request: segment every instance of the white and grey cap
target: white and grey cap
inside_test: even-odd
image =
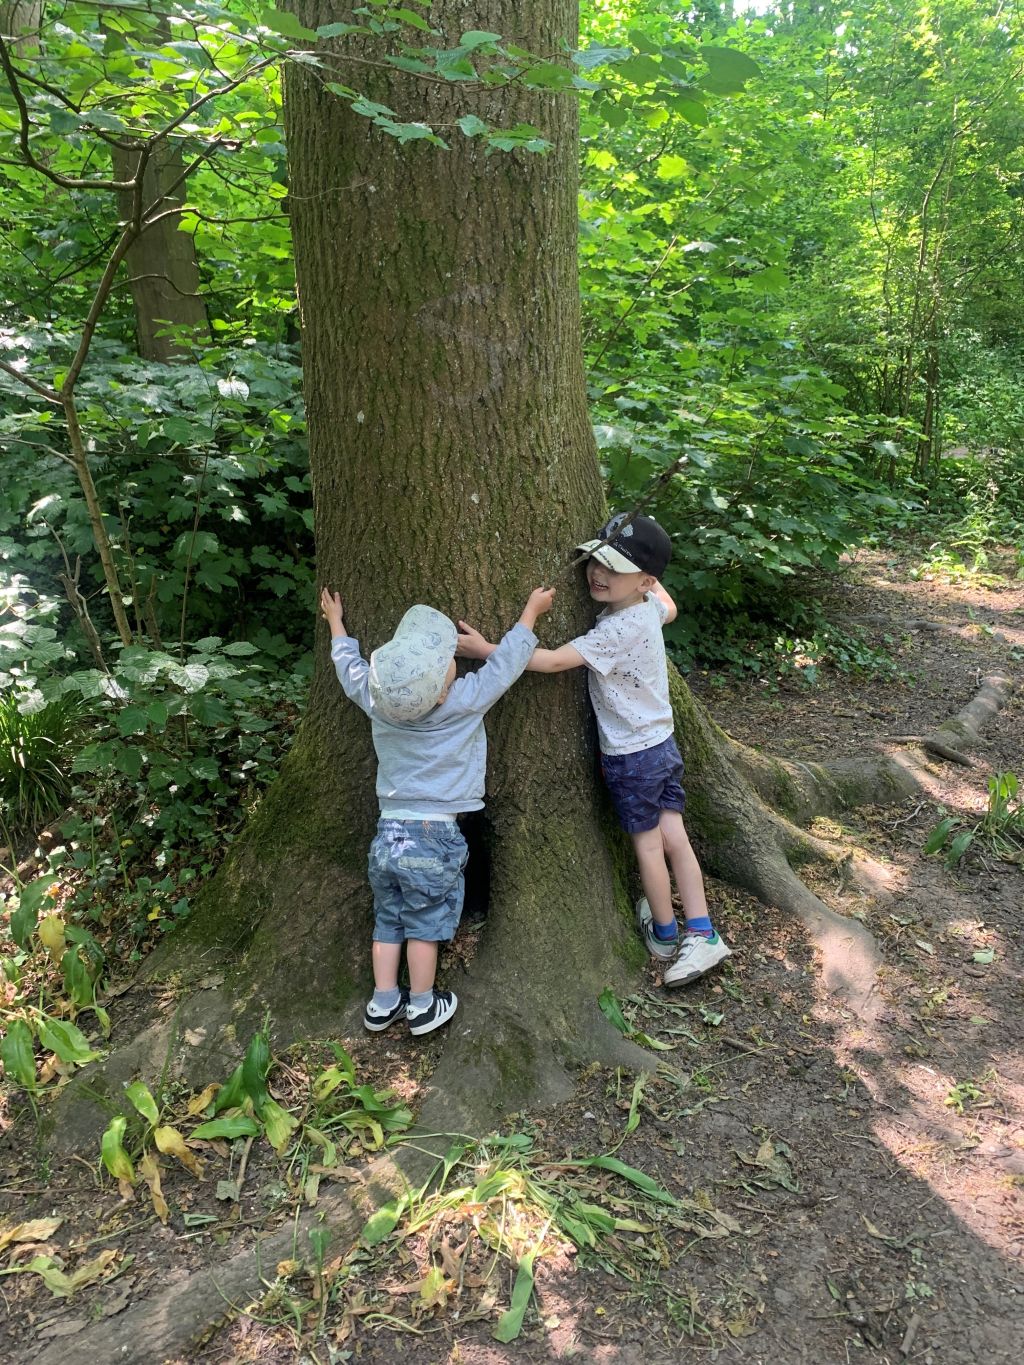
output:
[[[457,630],[451,620],[435,609],[424,605],[415,605],[404,614],[392,639],[371,654],[368,687],[375,711],[383,720],[396,724],[408,724],[423,718],[434,708],[444,687],[448,670],[454,657],[457,643]]]
[[[653,518],[637,515],[626,525],[627,513],[614,515],[600,530],[596,538],[578,545],[576,549],[589,555],[606,567],[618,573],[635,573],[639,571],[660,579],[671,558],[672,544],[669,535]]]

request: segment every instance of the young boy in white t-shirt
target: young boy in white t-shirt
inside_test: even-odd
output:
[[[671,538],[651,517],[613,517],[594,539],[576,548],[589,556],[586,572],[591,599],[604,605],[592,630],[555,650],[535,649],[527,670],[555,673],[582,666],[588,669],[589,689],[598,729],[602,771],[619,821],[632,840],[644,894],[636,906],[637,925],[648,949],[657,958],[671,961],[662,978],[667,986],[683,985],[698,978],[732,954],[710,923],[701,870],[684,827],[683,764],[674,737],[662,626],[676,618],[676,605],[658,581],[671,557]],[[457,654],[486,659],[495,647],[461,620]],[[685,916],[685,932],[680,942],[671,896],[670,868],[674,876]]]

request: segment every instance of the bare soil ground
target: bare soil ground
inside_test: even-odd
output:
[[[329,1264],[334,1289],[322,1317],[318,1306],[266,1266],[268,1292],[196,1338],[177,1360],[197,1365],[357,1361],[381,1365],[399,1355],[410,1365],[490,1365],[588,1358],[596,1363],[672,1362],[691,1356],[712,1361],[956,1365],[1017,1360],[1024,1348],[1024,878],[1021,864],[1000,860],[978,840],[953,870],[921,849],[943,810],[973,824],[985,811],[991,772],[1024,772],[1024,583],[910,579],[911,558],[871,554],[850,565],[831,593],[832,619],[862,625],[879,643],[887,636],[908,680],[880,683],[819,670],[817,683],[742,684],[698,674],[690,683],[734,737],[797,760],[822,759],[879,746],[897,751],[968,702],[985,674],[1007,672],[1019,687],[966,768],[935,759],[928,793],[892,809],[873,808],[814,829],[851,858],[813,886],[831,907],[866,922],[884,951],[882,1020],[870,1031],[822,992],[812,951],[794,923],[723,885],[709,884],[713,916],[736,953],[720,972],[678,993],[661,988],[653,965],[624,1007],[632,1024],[673,1049],[652,1053],[648,1079],[597,1070],[582,1076],[573,1099],[552,1112],[510,1116],[507,1131],[531,1133],[535,1167],[609,1151],[652,1178],[680,1202],[669,1215],[606,1170],[588,1174],[605,1203],[642,1222],[643,1231],[620,1230],[607,1244],[604,1267],[551,1236],[536,1263],[536,1293],[517,1341],[502,1346],[492,1338],[497,1315],[509,1305],[514,1269],[471,1239],[461,1248],[455,1215],[381,1253]],[[110,1272],[69,1299],[55,1298],[37,1274],[6,1275],[0,1358],[26,1362],[55,1344],[74,1357],[77,1335],[248,1244],[269,1227],[286,1228],[296,1206],[296,1172],[255,1146],[239,1204],[217,1202],[213,1180],[168,1172],[169,1223],[162,1227],[143,1198],[126,1205],[90,1151],[51,1165],[35,1145],[31,1114],[15,1108],[1,1145],[0,1227],[53,1214],[65,1220],[49,1243],[71,1270],[106,1248],[116,1253]],[[392,1086],[414,1103],[441,1043],[384,1037],[348,1039],[362,1078]],[[422,1286],[431,1262],[443,1271],[434,1303]],[[457,953],[448,967],[454,984],[463,966]],[[141,1339],[132,1359],[154,1361]],[[463,1207],[461,1228],[483,1213]]]

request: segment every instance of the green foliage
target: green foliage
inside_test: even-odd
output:
[[[928,855],[943,853],[946,866],[952,869],[964,858],[973,845],[978,844],[997,857],[1010,862],[1024,862],[1024,802],[1021,798],[1019,779],[1015,773],[1008,771],[989,776],[987,808],[981,820],[968,825],[958,817],[945,815],[929,834],[922,850]]]
[[[82,707],[78,699],[70,696],[60,698],[35,710],[22,711],[17,693],[0,691],[0,812],[8,815],[14,830],[36,830],[64,807],[70,791],[69,768],[75,741],[82,728]]]

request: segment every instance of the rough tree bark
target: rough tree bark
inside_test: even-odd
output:
[[[495,123],[532,122],[555,144],[551,155],[483,155],[477,143],[452,133],[452,152],[398,143],[352,114],[323,88],[324,72],[305,66],[288,73],[286,106],[320,580],[343,592],[349,629],[368,651],[389,636],[406,606],[419,599],[494,633],[513,622],[529,588],[562,572],[568,549],[600,522],[604,501],[587,414],[580,350],[575,244],[576,126],[572,100],[514,89],[478,93],[480,115]],[[454,982],[464,1004],[450,1027],[424,1122],[472,1130],[507,1108],[560,1096],[578,1062],[642,1057],[608,1028],[595,1002],[602,987],[626,980],[641,960],[630,919],[629,860],[608,819],[598,780],[582,675],[523,678],[489,716],[490,913],[478,956]],[[282,772],[193,916],[149,967],[212,988],[187,998],[180,1021],[245,1029],[266,1005],[285,1038],[355,1024],[367,983],[371,916],[364,862],[375,819],[372,751],[365,717],[345,702],[332,672],[322,625],[310,705]],[[820,949],[826,982],[868,1018],[878,958],[863,926],[832,913],[799,879],[795,868],[833,854],[796,825],[817,811],[899,793],[900,764],[853,771],[777,763],[738,746],[713,724],[676,676],[672,696],[689,773],[689,822],[707,869],[800,916]],[[498,0],[480,0],[470,14],[450,6],[452,46],[463,27],[502,32],[531,50],[552,54],[575,42],[575,11],[567,0],[531,5],[513,23]],[[451,126],[473,95],[379,71],[370,95],[407,118]],[[588,623],[589,609],[579,582],[565,588],[542,633],[559,644]],[[339,15],[305,0],[298,16],[310,29]],[[331,78],[345,80],[345,49],[336,47]]]

